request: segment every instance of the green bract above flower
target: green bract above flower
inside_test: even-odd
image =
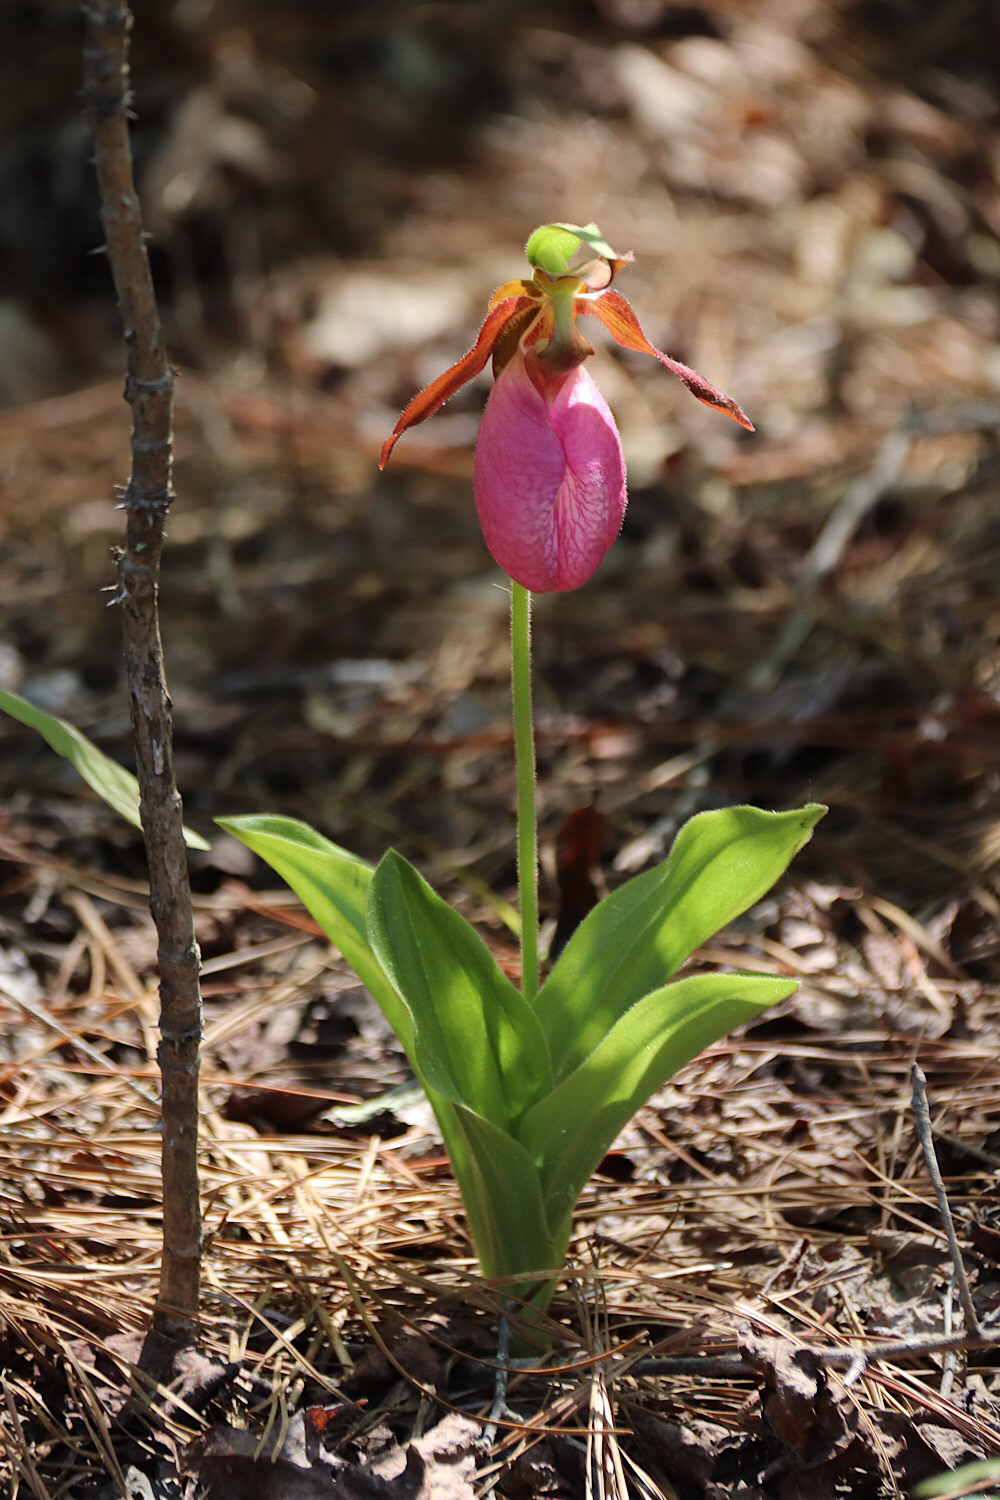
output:
[[[750,432],[754,427],[740,406],[694,370],[671,358],[648,342],[629,303],[610,286],[618,270],[632,260],[632,254],[616,255],[595,224],[583,226],[555,223],[538,227],[527,241],[526,254],[534,273],[531,279],[509,281],[494,291],[474,348],[417,394],[405,409],[381,452],[380,467],[384,468],[401,433],[428,418],[492,359],[495,376],[520,352],[532,381],[543,394],[552,377],[575,368],[594,351],[575,325],[580,313],[597,317],[620,346],[654,356],[703,403],[729,416]]]

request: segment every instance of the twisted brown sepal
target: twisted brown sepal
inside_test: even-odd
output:
[[[630,305],[620,294],[608,288],[592,298],[580,297],[577,304],[578,311],[596,316],[621,346],[652,355],[683,383],[694,396],[705,404],[727,415],[748,431],[755,431],[753,425],[741,407],[730,397],[719,390],[694,370],[672,359],[651,344],[645,336]]]
[[[427,419],[464,385],[482,370],[493,352],[494,346],[510,321],[529,310],[538,309],[538,294],[530,295],[520,289],[532,285],[525,282],[511,282],[498,289],[491,299],[490,311],[481,328],[475,345],[455,364],[418,393],[405,408],[381,451],[380,469],[384,469],[399,437],[406,429]]]

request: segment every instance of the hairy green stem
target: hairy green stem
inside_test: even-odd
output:
[[[534,1001],[538,988],[538,884],[535,753],[531,685],[531,594],[525,587],[511,580],[511,644],[512,690],[517,791],[517,850],[521,924],[522,993],[528,1001]]]

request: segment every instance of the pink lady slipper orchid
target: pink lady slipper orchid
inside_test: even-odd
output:
[[[754,430],[742,408],[693,370],[675,361],[648,343],[628,302],[610,287],[616,271],[633,257],[612,252],[596,226],[542,225],[527,241],[526,254],[534,272],[532,279],[508,282],[495,291],[474,348],[411,400],[382,449],[380,465],[383,469],[401,432],[429,417],[492,359],[496,381],[482,417],[475,457],[474,482],[478,516],[490,553],[510,577],[534,593],[578,588],[590,578],[619,534],[626,506],[625,465],[618,433],[610,410],[582,363],[595,351],[575,326],[579,313],[594,315],[622,346],[654,355],[700,400]]]

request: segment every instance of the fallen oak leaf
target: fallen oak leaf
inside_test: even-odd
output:
[[[767,1387],[764,1403],[765,1417],[776,1438],[800,1460],[804,1460],[810,1448],[813,1430],[817,1421],[817,1403],[821,1379],[815,1359],[808,1350],[797,1349],[790,1341],[780,1338],[762,1338],[745,1331],[739,1339],[742,1355],[765,1380]]]
[[[715,1478],[719,1454],[730,1432],[723,1424],[692,1417],[682,1424],[657,1415],[639,1405],[629,1403],[626,1408],[628,1420],[644,1453],[651,1457],[665,1473],[669,1473],[673,1482],[704,1493]]]
[[[778,1487],[779,1500],[833,1500],[846,1493],[859,1500],[882,1494],[891,1471],[889,1455],[874,1422],[864,1419],[842,1383],[821,1367],[815,1352],[780,1337],[759,1337],[747,1332],[740,1336],[741,1353],[765,1379],[763,1408],[766,1424],[783,1449],[787,1470]]]

